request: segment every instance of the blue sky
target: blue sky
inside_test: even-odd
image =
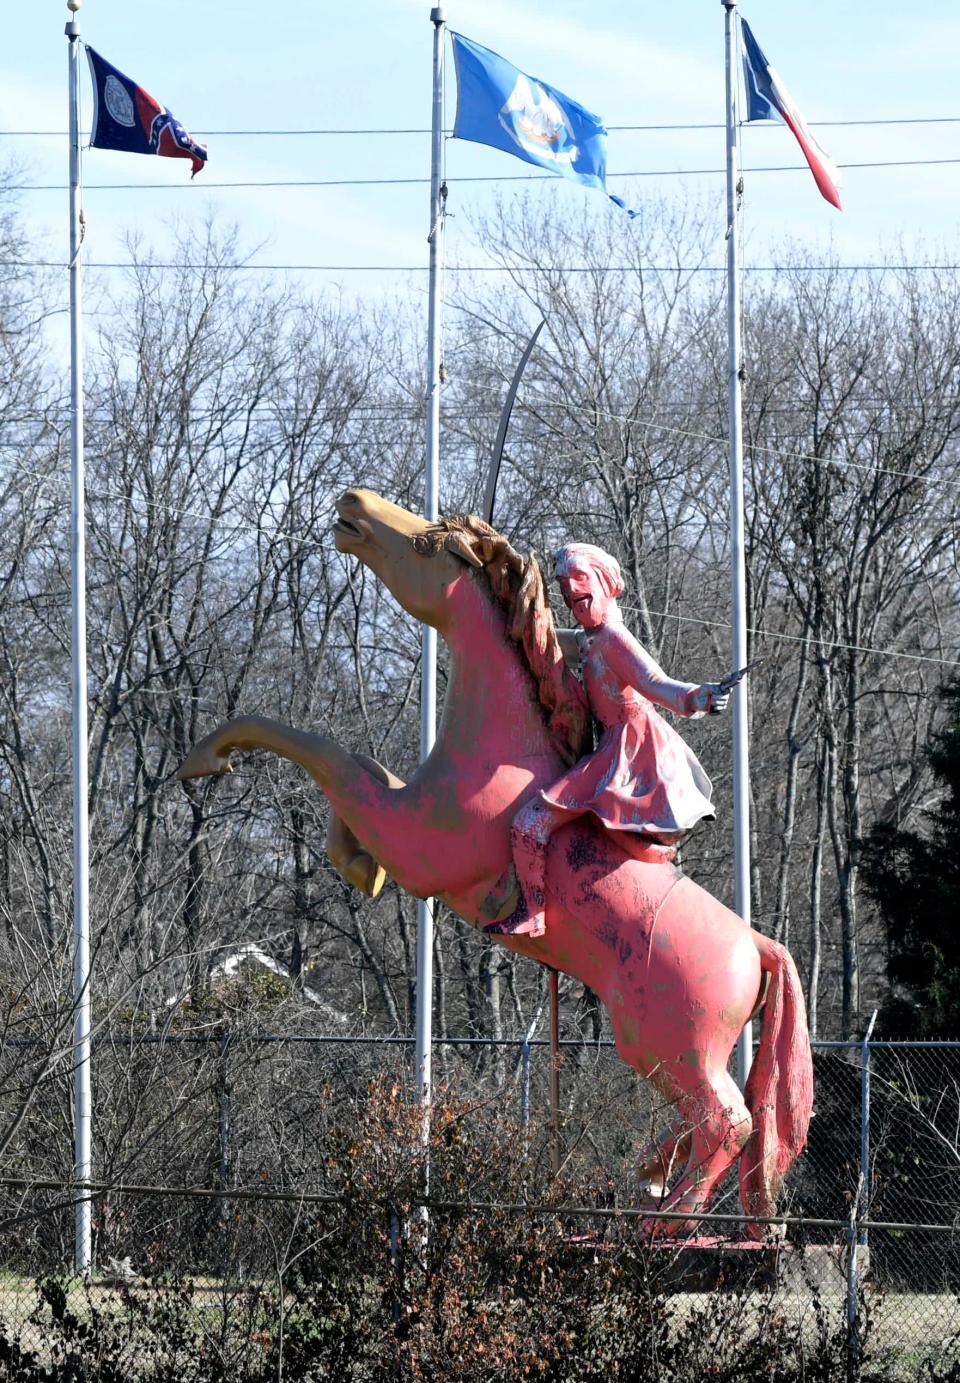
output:
[[[363,5],[240,0],[229,5],[200,0],[87,0],[79,16],[84,38],[173,110],[210,148],[210,163],[191,186],[187,163],[94,151],[85,156],[87,247],[90,259],[122,259],[122,234],[139,233],[162,254],[171,246],[170,218],[217,216],[236,225],[263,262],[422,266],[426,264],[427,186],[216,187],[221,182],[427,178],[430,152],[426,134],[229,137],[199,132],[244,129],[423,129],[429,124],[432,27],[424,0],[368,0]],[[941,0],[918,0],[911,8],[858,0],[810,0],[801,7],[752,0],[742,11],[822,143],[840,164],[956,157],[960,124],[828,125],[829,121],[960,118],[956,73],[960,20]],[[611,125],[718,123],[723,119],[723,11],[719,0],[680,0],[672,6],[610,1],[455,0],[445,10],[447,23],[573,96]],[[746,176],[748,256],[762,263],[788,238],[852,262],[923,244],[952,256],[960,165],[845,170],[843,215],[822,202],[785,127],[754,127],[744,131],[744,164],[794,165],[796,170]],[[64,129],[66,120],[66,7],[47,0],[8,8],[0,67],[0,131]],[[722,129],[610,133],[610,187],[635,205],[651,193],[698,188],[721,199],[722,176],[666,176],[676,170],[723,168]],[[456,183],[456,177],[515,177],[536,171],[497,151],[450,140],[448,254],[470,262],[469,219],[491,196],[491,184]],[[19,161],[26,184],[65,183],[66,139],[8,134],[0,139],[2,153]],[[66,192],[24,189],[22,211],[50,258],[63,259],[66,245]],[[341,270],[309,275],[310,284],[338,283],[351,293],[423,283],[423,276]],[[542,194],[589,205],[597,217],[622,215],[598,194],[552,181]],[[163,184],[160,189],[97,190],[96,183]],[[447,110],[452,119],[455,83],[448,64]],[[661,171],[624,184],[617,173]],[[90,110],[89,83],[84,70],[84,108]]]

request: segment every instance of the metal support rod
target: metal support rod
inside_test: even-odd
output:
[[[550,1004],[550,1129],[551,1167],[554,1178],[559,1175],[561,1163],[560,1120],[560,1079],[561,1057],[559,1037],[559,976],[555,969],[548,969]]]
[[[732,668],[745,667],[749,660],[747,640],[744,500],[743,496],[741,295],[739,251],[741,184],[739,177],[739,150],[736,0],[722,0],[725,12],[726,118],[728,414],[730,493],[730,537],[732,628]],[[751,918],[750,877],[748,680],[744,679],[732,691],[734,871],[734,909],[749,926]],[[747,1022],[737,1042],[737,1076],[743,1088],[752,1065],[752,1023]]]
[[[81,176],[79,90],[80,27],[75,17],[82,0],[68,0],[67,7],[74,17],[67,23],[69,102],[69,230],[71,489],[71,684],[73,796],[73,923],[74,945],[73,995],[74,1011],[73,1080],[74,1115],[74,1180],[76,1188],[74,1269],[78,1275],[89,1276],[92,1265],[91,1201],[83,1193],[92,1177],[90,1040],[91,1028],[88,829],[88,746],[85,587],[83,358],[81,293],[82,289],[81,249],[83,230],[80,188]]]
[[[861,1130],[859,1206],[859,1213],[861,1220],[867,1219],[869,1212],[870,1188],[870,1107],[871,1085],[871,1055],[870,1042],[878,1014],[875,1008],[871,1018],[862,1043],[861,1100]],[[859,1233],[860,1246],[867,1247],[869,1240],[869,1230],[862,1226]]]
[[[443,212],[443,188],[441,182],[443,91],[444,19],[441,7],[433,7],[429,18],[434,26],[429,259],[427,388],[426,395],[426,447],[424,515],[432,521],[439,516],[439,449],[441,366],[441,291]],[[415,1079],[417,1100],[424,1108],[423,1140],[428,1143],[432,1072],[433,953],[434,918],[433,899],[418,902]],[[420,762],[428,758],[435,741],[436,711],[436,630],[423,626],[421,664]]]

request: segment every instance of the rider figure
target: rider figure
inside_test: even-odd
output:
[[[673,728],[658,713],[651,702],[691,719],[726,708],[729,698],[727,689],[716,683],[694,684],[671,680],[625,627],[616,599],[625,590],[618,561],[594,545],[578,543],[565,546],[555,555],[556,573],[565,604],[581,627],[579,631],[557,631],[568,664],[580,667],[591,710],[603,729],[596,751],[580,759],[563,777],[525,804],[512,821],[511,844],[523,901],[511,918],[487,927],[486,931],[539,937],[545,931],[545,890],[547,849],[552,832],[564,822],[591,812],[609,830],[634,832],[653,846],[663,846],[666,858],[701,818],[713,819],[712,786],[696,757]]]

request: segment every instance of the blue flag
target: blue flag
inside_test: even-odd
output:
[[[191,159],[193,175],[203,168],[208,156],[206,148],[195,141],[165,106],[87,46],[87,50],[94,90],[94,111],[90,145],[96,148]]]
[[[555,88],[524,73],[492,51],[453,32],[452,37],[458,87],[457,109],[453,137],[489,145],[578,183],[606,191],[606,130],[601,119]],[[611,197],[620,207],[625,206],[619,198]]]

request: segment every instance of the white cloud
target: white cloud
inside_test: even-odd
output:
[[[643,39],[643,14],[638,14],[635,29],[611,28],[545,11],[543,7],[519,4],[508,0],[460,0],[456,8],[455,29],[494,49],[513,64],[563,90],[613,124],[642,119],[655,124],[659,107],[668,100],[675,111],[682,106],[685,121],[722,119],[723,73],[722,28],[717,24],[717,62],[703,61],[690,47],[668,46]],[[401,0],[410,11],[423,14],[422,0]]]

